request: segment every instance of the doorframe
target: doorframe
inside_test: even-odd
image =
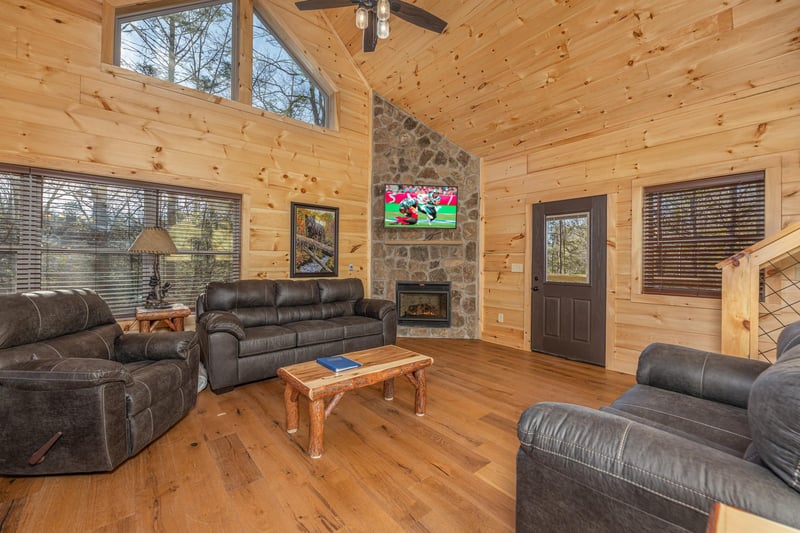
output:
[[[616,359],[615,345],[616,319],[616,280],[617,256],[616,252],[618,239],[617,226],[618,192],[606,193],[606,273],[605,368],[609,370],[619,370]],[[528,351],[532,345],[532,277],[530,273],[524,276],[524,307],[523,318],[524,322],[523,339]],[[533,237],[532,232],[533,204],[528,203],[525,208],[525,226],[527,235],[525,247],[525,262],[526,268],[532,268],[533,262]],[[548,198],[546,202],[572,199],[570,198]]]

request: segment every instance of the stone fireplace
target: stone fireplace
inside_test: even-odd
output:
[[[396,301],[399,326],[426,327],[436,327],[449,328],[451,323],[451,282],[432,282],[398,281],[396,285]]]
[[[478,337],[478,305],[480,197],[480,160],[462,149],[412,116],[375,94],[373,102],[373,194],[371,244],[372,248],[371,293],[373,297],[397,300],[396,282],[400,280],[426,284],[445,282],[450,284],[449,313],[449,327],[443,327],[440,322],[418,320],[412,325],[398,324],[398,337],[430,337],[472,339]],[[456,229],[414,228],[395,229],[384,227],[384,212],[385,184],[420,183],[457,186],[459,207]]]

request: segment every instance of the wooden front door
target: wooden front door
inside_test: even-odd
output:
[[[532,304],[532,350],[599,365],[605,366],[606,270],[606,196],[591,197],[535,204],[533,208],[533,227]]]

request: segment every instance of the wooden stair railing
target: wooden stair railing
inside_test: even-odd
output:
[[[758,358],[760,271],[764,265],[795,249],[800,248],[800,222],[797,222],[730,257],[717,264],[717,268],[722,270],[722,295],[721,352],[742,357]]]

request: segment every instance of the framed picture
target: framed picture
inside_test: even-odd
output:
[[[338,277],[338,238],[339,208],[297,203],[292,202],[291,207],[291,231],[292,235],[290,277]]]

